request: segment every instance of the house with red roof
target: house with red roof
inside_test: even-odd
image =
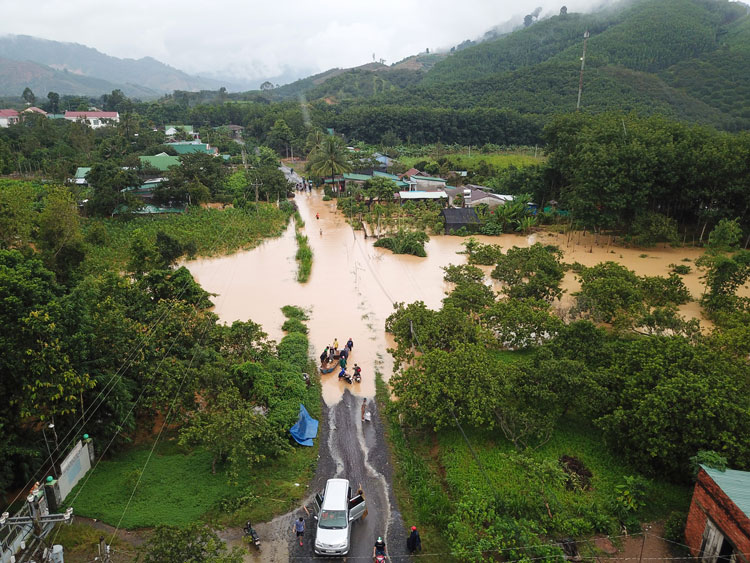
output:
[[[8,127],[18,122],[19,120],[19,115],[18,111],[11,109],[0,109],[0,127]]]
[[[65,120],[82,122],[94,129],[110,125],[113,123],[119,123],[119,112],[95,111],[66,111],[64,115]]]

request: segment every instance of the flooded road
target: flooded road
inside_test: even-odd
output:
[[[302,230],[308,237],[314,254],[312,272],[308,282],[302,285],[296,281],[297,264],[294,258],[297,248],[292,223],[280,238],[267,240],[255,249],[228,256],[196,260],[186,264],[203,288],[218,295],[214,298],[215,310],[223,322],[249,319],[260,324],[277,342],[283,335],[281,328],[284,319],[280,308],[288,304],[303,307],[310,312],[309,335],[315,357],[336,338],[342,346],[350,336],[355,344],[350,366],[356,361],[363,370],[363,383],[350,386],[337,380],[335,374],[322,376],[324,399],[329,406],[339,401],[345,388],[357,397],[374,397],[374,371],[379,369],[386,380],[391,376],[392,362],[386,350],[392,343],[383,330],[385,319],[393,311],[393,303],[421,300],[430,308],[438,308],[448,286],[442,280],[442,266],[465,263],[465,256],[457,254],[466,238],[434,235],[426,245],[427,258],[399,255],[372,246],[373,239],[365,240],[363,233],[353,230],[335,208],[335,201],[323,202],[320,189],[309,193],[299,193],[295,199],[305,224]],[[576,233],[571,236],[543,232],[526,236],[507,234],[497,237],[476,236],[480,242],[500,245],[505,249],[515,246],[524,247],[534,243],[555,244],[565,252],[565,262],[579,262],[589,267],[608,259],[623,264],[640,275],[668,275],[671,264],[689,264],[693,271],[682,277],[694,298],[698,299],[704,289],[693,263],[704,251],[696,248],[627,249],[607,245],[607,239]],[[573,273],[568,271],[563,282],[565,293],[555,307],[564,312],[574,303],[571,294],[579,288]],[[685,317],[700,318],[700,307],[696,301],[679,308]]]

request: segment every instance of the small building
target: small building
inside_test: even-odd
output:
[[[162,172],[166,172],[172,166],[181,166],[180,156],[172,156],[165,153],[161,153],[153,156],[140,156],[139,159],[142,165],[141,166],[154,168]]]
[[[128,187],[121,190],[121,192],[130,194],[138,197],[146,202],[150,202],[154,196],[154,190],[167,180],[167,178],[159,177],[157,178],[147,179],[139,186]]]
[[[73,178],[69,181],[77,185],[88,185],[87,181],[86,176],[92,168],[90,167],[78,167]]]
[[[110,125],[114,123],[119,123],[119,112],[95,111],[66,111],[63,118],[70,121],[82,122],[94,129]]]
[[[685,536],[692,556],[708,562],[746,562],[750,560],[750,493],[750,472],[727,469],[722,471],[701,465],[698,475],[688,515]]]
[[[450,234],[463,228],[470,232],[475,232],[479,230],[481,222],[474,208],[444,208],[441,213],[445,223],[445,233]]]
[[[443,200],[447,201],[448,197],[444,191],[418,191],[411,190],[407,191],[400,191],[396,194],[398,200],[402,203],[409,201],[428,201]]]
[[[180,132],[184,133],[187,137],[193,140],[199,139],[199,135],[194,129],[192,125],[165,125],[165,137],[169,140],[175,140],[175,138],[178,134]]]
[[[8,127],[19,122],[19,112],[15,110],[11,109],[0,109],[0,127]]]
[[[416,175],[409,176],[408,181],[413,191],[441,191],[445,189],[447,184],[447,180],[441,178]]]
[[[214,156],[218,156],[218,148],[212,147],[209,144],[196,141],[180,141],[176,142],[170,142],[165,144],[171,147],[180,155],[192,154],[196,153],[207,154]]]

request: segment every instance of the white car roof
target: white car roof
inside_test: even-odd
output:
[[[349,482],[345,479],[329,479],[327,482],[324,494],[323,506],[321,508],[324,510],[346,510],[348,506],[348,496]]]

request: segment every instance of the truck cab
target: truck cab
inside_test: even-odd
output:
[[[315,501],[317,512],[315,518],[317,522],[314,550],[317,555],[347,555],[350,548],[351,529],[354,521],[361,517],[365,511],[365,500],[361,494],[353,496],[349,481],[345,479],[328,479],[324,491],[315,495]]]

